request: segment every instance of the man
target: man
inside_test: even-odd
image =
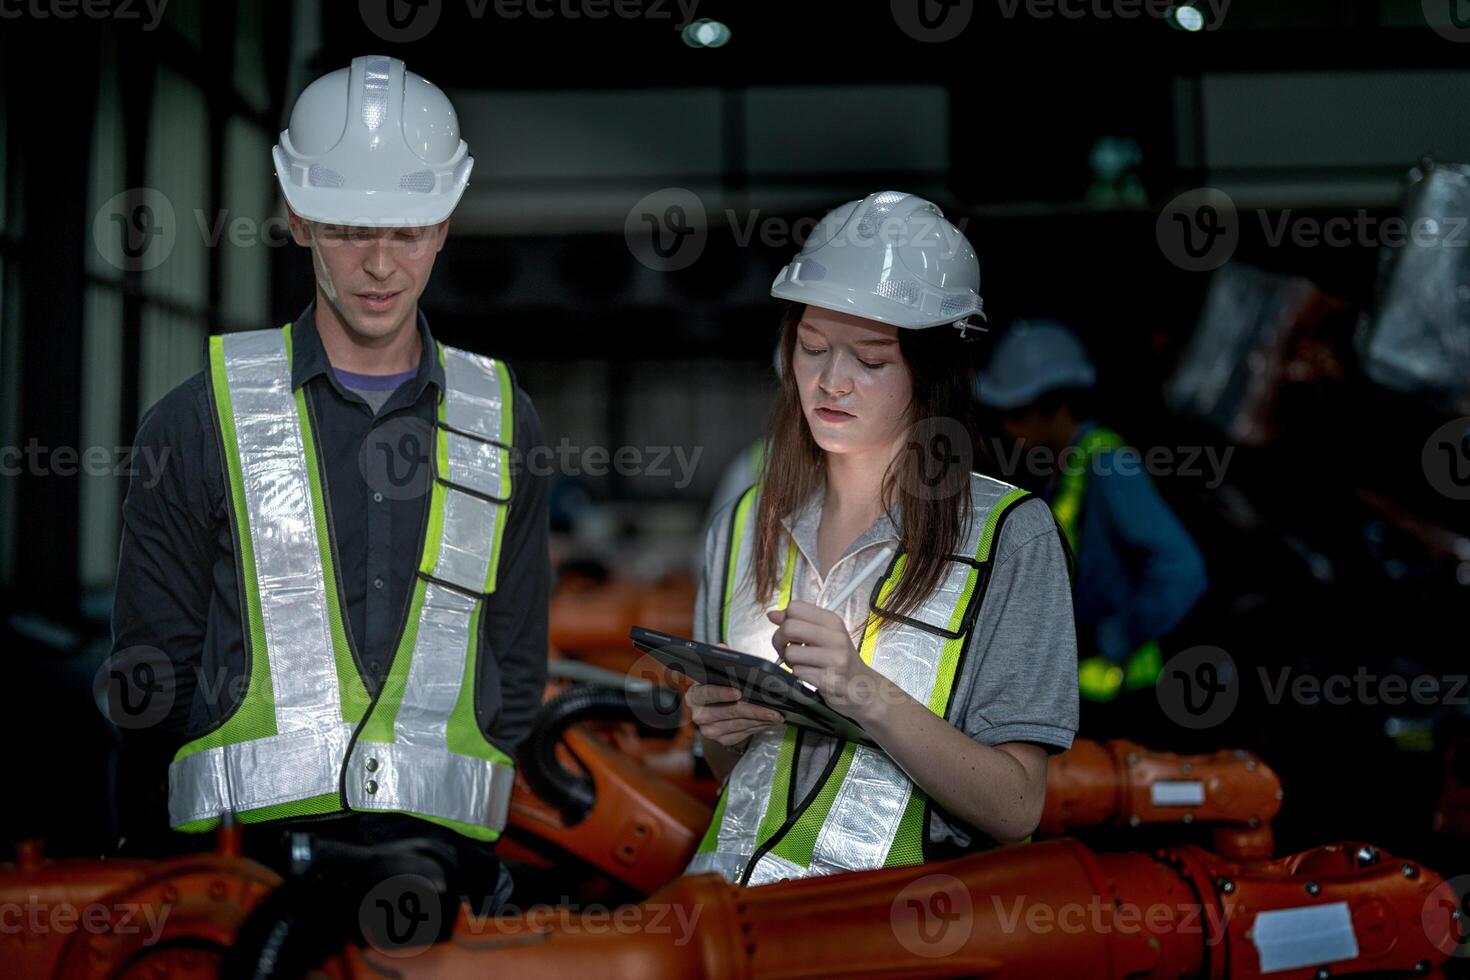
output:
[[[1206,589],[1204,560],[1189,534],[1159,494],[1136,451],[1127,447],[1121,437],[1087,418],[1086,397],[1098,379],[1080,339],[1062,324],[1049,320],[1020,321],[999,338],[986,367],[977,377],[977,400],[1000,415],[1001,428],[1025,450],[1045,446],[1059,464],[1043,491],[1076,556],[1075,609],[1080,648],[1086,655],[1079,665],[1080,693],[1091,702],[1109,702],[1130,691],[1153,686],[1163,666],[1158,639],[1180,624]]]
[[[313,82],[300,96],[273,155],[295,243],[311,250],[316,299],[286,328],[211,337],[209,367],[166,395],[144,418],[136,444],[171,451],[169,466],[155,487],[135,479],[127,493],[113,625],[115,650],[151,648],[166,654],[173,704],[156,731],[169,741],[168,813],[175,831],[206,832],[228,814],[245,824],[247,851],[284,867],[283,830],[298,829],[360,845],[428,836],[451,845],[488,895],[503,878],[492,850],[506,820],[515,749],[528,731],[545,685],[549,572],[546,485],[512,462],[543,441],[535,409],[502,362],[437,344],[418,305],[473,163],[447,97],[395,58],[363,57]]]

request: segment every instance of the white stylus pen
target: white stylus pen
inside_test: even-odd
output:
[[[830,602],[829,607],[833,610],[840,609],[844,602],[874,573],[886,565],[889,560],[891,552],[886,548],[882,548],[872,560],[868,562]],[[778,652],[777,657],[777,663],[790,669],[783,656]]]
[[[869,576],[887,564],[890,557],[890,552],[887,548],[879,549],[878,554],[857,573],[854,577],[830,602],[830,607],[834,610],[840,608],[843,604]]]

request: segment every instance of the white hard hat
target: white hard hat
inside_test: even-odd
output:
[[[1088,389],[1096,383],[1096,371],[1080,339],[1068,328],[1053,319],[1017,320],[998,340],[986,366],[976,377],[976,399],[994,409],[1006,410],[1029,404],[1048,392],[1063,389]]]
[[[775,297],[847,313],[906,328],[926,328],[952,323],[963,330],[972,326],[971,317],[984,319],[978,260],[969,242],[932,202],[908,193],[886,190],[831,210],[811,233],[797,256],[777,275],[770,292]]]
[[[473,164],[450,101],[441,90],[417,74],[407,71],[403,61],[381,55],[354,58],[350,68],[336,70],[313,81],[297,99],[287,128],[272,152],[277,178],[290,208],[307,220],[355,226],[427,226],[446,219],[460,200]]]

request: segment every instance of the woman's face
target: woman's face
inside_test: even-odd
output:
[[[829,453],[854,453],[891,449],[901,438],[907,426],[912,393],[912,375],[900,351],[897,327],[844,313],[808,306],[798,326],[792,369],[800,395],[803,412],[817,445]]]

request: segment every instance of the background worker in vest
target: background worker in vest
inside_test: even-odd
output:
[[[314,81],[300,96],[273,156],[295,240],[315,267],[316,295],[287,328],[211,338],[209,368],[169,392],[143,419],[136,444],[172,452],[157,486],[134,479],[126,496],[113,624],[115,649],[152,648],[167,656],[169,710],[155,727],[137,733],[168,745],[168,814],[151,827],[204,832],[229,811],[245,825],[247,851],[282,869],[288,829],[375,847],[406,838],[433,838],[456,850],[467,888],[503,896],[509,888],[493,852],[508,800],[514,754],[541,702],[546,669],[549,568],[545,479],[515,468],[505,444],[524,454],[543,441],[535,409],[501,362],[438,345],[418,304],[473,165],[447,96],[394,58],[366,57]],[[492,324],[479,344],[493,347]]]
[[[981,313],[978,261],[968,241],[930,202],[901,192],[882,192],[830,212],[773,284],[772,295],[792,303],[782,323],[783,372],[762,482],[725,507],[708,534],[695,637],[786,663],[875,739],[878,749],[784,723],[778,713],[745,700],[732,688],[697,684],[686,694],[708,761],[726,780],[714,817],[688,870],[717,873],[740,884],[907,864],[1028,837],[1038,822],[1045,794],[1048,755],[1069,748],[1077,723],[1076,654],[1067,571],[1060,536],[1044,503],[1003,482],[971,473],[964,452],[934,453],[928,437],[936,419],[959,430],[936,433],[969,447],[972,373],[964,336]],[[977,571],[988,563],[988,589]]]
[[[1042,489],[1067,537],[1076,561],[1075,606],[1080,650],[1079,680],[1083,697],[1094,702],[1112,702],[1123,692],[1152,687],[1163,666],[1158,639],[1177,627],[1206,591],[1204,558],[1189,534],[1159,494],[1139,455],[1119,435],[1090,419],[1089,394],[1097,382],[1096,371],[1079,337],[1059,322],[1041,319],[1018,321],[997,339],[988,363],[977,379],[976,398],[999,415],[1000,424],[1023,452],[1033,447],[1047,447],[1059,464],[1045,478]]]

